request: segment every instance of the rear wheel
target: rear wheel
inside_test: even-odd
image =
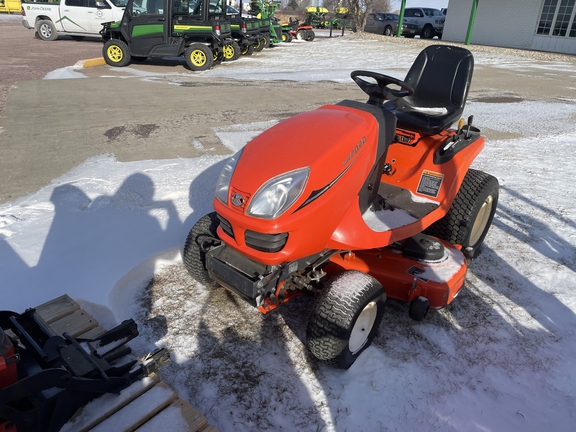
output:
[[[315,35],[314,31],[309,29],[306,33],[306,41],[313,41],[315,39]]]
[[[107,64],[111,66],[120,67],[126,66],[129,62],[131,58],[130,53],[129,47],[124,41],[117,39],[111,39],[106,41],[103,47],[103,56]]]
[[[345,271],[330,279],[318,300],[307,328],[307,340],[308,346],[314,356],[339,368],[348,369],[358,357],[370,344],[374,338],[382,319],[386,296],[381,284],[371,276],[358,271]]]
[[[237,42],[235,41],[234,41],[229,44],[224,45],[222,49],[223,53],[224,61],[233,61],[239,58],[240,56],[240,48]]]
[[[214,281],[210,277],[206,267],[206,253],[209,248],[216,245],[220,242],[216,233],[219,223],[216,213],[212,212],[199,219],[193,227],[187,236],[183,250],[183,261],[186,268],[191,277],[198,282],[204,285],[213,285]]]
[[[255,42],[253,46],[255,52],[259,52],[263,50],[264,47],[263,40],[262,38],[258,38]]]
[[[242,45],[241,50],[241,55],[249,56],[253,54],[254,50],[254,45],[252,44],[246,43]]]
[[[432,39],[434,35],[434,29],[429,25],[428,25],[423,28],[423,29],[420,36],[423,39]]]
[[[201,71],[209,69],[213,64],[214,53],[205,45],[200,43],[193,43],[185,50],[185,56],[186,62],[189,68],[194,71]]]
[[[499,184],[497,179],[491,175],[474,169],[469,169],[455,198],[447,214],[428,228],[425,233],[442,239],[454,244],[461,244],[463,252],[467,258],[472,259],[478,256],[481,246],[490,227],[496,210],[499,193]]]
[[[55,27],[51,20],[42,20],[38,22],[36,30],[39,38],[45,41],[52,41],[57,39],[58,35]]]

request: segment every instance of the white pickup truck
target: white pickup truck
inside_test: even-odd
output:
[[[52,41],[63,35],[68,35],[75,39],[81,39],[85,37],[100,37],[99,33],[102,29],[102,23],[121,20],[128,0],[61,0],[60,3],[46,2],[22,2],[23,26],[35,30],[35,36],[47,41]]]

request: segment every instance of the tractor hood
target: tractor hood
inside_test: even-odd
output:
[[[376,119],[366,112],[348,107],[328,105],[314,111],[303,113],[281,122],[260,135],[246,145],[232,175],[229,190],[229,201],[232,207],[245,212],[249,215],[269,219],[275,219],[283,214],[290,214],[314,201],[341,182],[346,181],[358,191],[375,162],[376,149],[373,143],[378,135]],[[284,183],[290,188],[298,188],[289,199],[291,200],[279,214],[254,213],[250,211],[251,201],[263,191],[268,195],[277,193],[285,178],[294,183]],[[230,197],[241,198],[232,201]],[[271,183],[274,187],[269,191]]]

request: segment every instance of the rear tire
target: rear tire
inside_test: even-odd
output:
[[[107,64],[111,66],[118,67],[123,67],[127,65],[130,61],[131,57],[129,48],[127,44],[123,41],[118,39],[110,39],[104,43],[103,50],[103,56]]]
[[[264,48],[264,39],[262,38],[258,38],[254,44],[254,50],[255,52],[259,52],[263,50]]]
[[[241,51],[241,55],[248,56],[252,55],[254,52],[254,46],[255,45],[246,43],[242,46]]]
[[[307,30],[306,35],[306,41],[313,41],[315,38],[315,34],[313,30]]]
[[[481,246],[490,227],[496,210],[499,193],[499,184],[497,179],[491,175],[474,169],[469,169],[455,198],[447,214],[424,231],[425,233],[447,241],[453,244],[461,244],[464,255],[470,260],[478,256]]]
[[[47,41],[53,41],[57,39],[58,35],[55,27],[51,20],[40,20],[36,28],[36,31],[40,39]]]
[[[237,42],[235,41],[234,41],[229,44],[223,46],[222,50],[223,50],[224,61],[232,61],[237,60],[240,56],[240,48]]]
[[[423,39],[432,39],[434,35],[434,29],[429,24],[422,29],[420,37]]]
[[[307,327],[307,341],[309,349],[315,357],[341,369],[348,369],[358,357],[371,343],[375,336],[382,319],[386,296],[381,284],[371,276],[358,271],[345,271],[330,279],[319,298]]]
[[[217,245],[220,241],[218,238],[216,231],[219,225],[219,221],[215,212],[212,212],[199,219],[193,227],[187,236],[183,250],[183,261],[186,268],[191,277],[198,282],[206,286],[214,285],[214,281],[210,277],[206,267],[206,250],[212,246]]]
[[[205,45],[201,43],[192,43],[185,51],[185,56],[186,62],[189,68],[194,71],[203,71],[209,69],[213,64],[214,53]]]

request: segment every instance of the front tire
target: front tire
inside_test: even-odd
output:
[[[306,40],[307,34],[306,30],[302,30],[304,29],[297,31],[296,36],[297,39],[300,40]]]
[[[481,246],[490,227],[496,210],[499,193],[499,181],[491,175],[474,169],[469,169],[455,198],[447,214],[428,228],[425,233],[442,239],[454,244],[462,244],[462,250],[466,257],[471,260],[479,255]]]
[[[384,36],[392,36],[393,31],[391,26],[386,26],[383,33]]]
[[[330,279],[318,300],[307,327],[307,341],[309,349],[315,357],[341,369],[348,369],[358,357],[371,343],[375,336],[382,319],[386,296],[381,284],[371,276],[358,271],[345,271]]]
[[[187,236],[183,250],[183,261],[186,268],[191,277],[198,282],[206,286],[214,285],[214,281],[210,277],[206,267],[206,251],[211,247],[220,243],[216,231],[219,225],[219,221],[215,212],[212,212],[199,219],[193,227]]]
[[[53,41],[57,39],[58,35],[55,27],[51,20],[41,20],[38,24],[36,30],[39,38],[45,41]]]
[[[124,41],[117,39],[111,39],[106,41],[103,47],[103,56],[107,64],[111,66],[118,67],[122,67],[126,66],[129,62],[131,58],[130,51],[128,45]]]
[[[201,43],[191,43],[185,52],[185,56],[186,62],[189,68],[194,71],[203,71],[209,69],[213,64],[214,53],[205,45]]]

